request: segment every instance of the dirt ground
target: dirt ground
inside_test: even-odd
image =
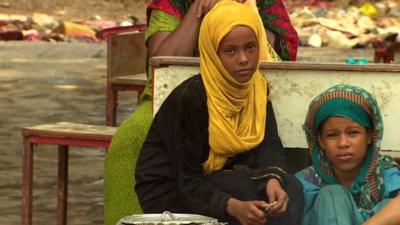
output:
[[[138,18],[141,22],[145,21],[146,16],[145,10],[148,0],[69,0],[0,0],[0,13],[11,14],[19,14],[28,15],[37,12],[52,15],[58,18],[70,21],[77,21],[86,20],[94,17],[99,15],[102,19],[118,21],[129,20],[130,15]],[[366,2],[377,2],[383,0],[322,0],[319,2],[327,2],[332,3],[338,7],[350,5],[361,5]],[[313,4],[320,1],[310,0],[284,0],[289,10],[294,6]]]
[[[36,12],[55,16],[62,19],[69,20],[82,20],[89,19],[96,15],[97,15],[104,19],[120,21],[129,19],[130,16],[137,16],[141,21],[145,21],[145,11],[147,0],[87,0],[85,1],[79,0],[3,0],[0,3],[0,13],[11,14],[21,14],[28,15]],[[285,0],[285,4],[289,5],[305,4],[303,1],[289,0]],[[349,0],[336,0],[330,2],[352,2],[352,3],[364,0],[353,1]]]
[[[54,16],[57,18],[70,21],[76,21],[87,20],[95,16],[99,16],[105,20],[111,20],[118,21],[129,20],[129,16],[135,16],[141,21],[145,21],[145,9],[147,0],[70,0],[64,1],[66,0],[0,0],[0,13],[9,14],[18,14],[29,15],[35,13],[42,13]]]
[[[106,48],[105,43],[60,43],[11,41],[0,43],[0,151],[2,155],[0,159],[0,225],[21,224],[22,182],[22,141],[21,128],[52,122],[63,121],[101,125],[105,124],[105,106]],[[84,225],[103,224],[103,177],[104,149],[95,149],[71,147],[69,157],[68,214],[68,225]],[[55,224],[56,218],[57,167],[58,163],[57,147],[53,145],[36,145],[34,159],[33,212],[33,225]],[[119,122],[128,117],[137,105],[137,94],[132,92],[121,92],[118,118]]]

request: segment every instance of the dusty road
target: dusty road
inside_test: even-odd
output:
[[[22,140],[20,132],[21,127],[57,121],[71,121],[94,124],[105,124],[105,93],[106,53],[104,44],[88,44],[70,43],[52,44],[48,43],[0,42],[0,150],[2,157],[0,157],[0,224],[19,224],[21,220],[20,216],[21,208],[22,158]],[[103,224],[103,203],[102,186],[104,154],[101,148],[97,151],[75,148],[70,151],[69,191],[68,224]],[[50,224],[55,222],[57,162],[57,152],[55,146],[39,146],[35,152],[34,163],[34,199],[33,206],[34,224]],[[121,96],[122,100],[122,105],[119,116],[120,119],[126,118],[136,105],[136,93],[126,93]]]
[[[1,154],[0,161],[0,225],[19,224],[21,220],[22,144],[20,128],[44,123],[60,121],[67,121],[94,124],[105,124],[105,96],[106,52],[105,44],[61,43],[55,44],[40,42],[33,43],[23,42],[0,42],[0,150]],[[90,225],[103,223],[103,174],[104,152],[100,149],[96,151],[85,149],[72,149],[70,153],[68,225]],[[40,145],[35,152],[34,163],[34,200],[33,205],[34,225],[55,223],[57,160],[56,146],[44,146]],[[299,61],[343,61],[348,56],[358,56],[372,58],[372,51],[348,51],[299,49]],[[119,121],[123,120],[133,111],[137,104],[135,94],[128,92],[122,94],[119,115]]]

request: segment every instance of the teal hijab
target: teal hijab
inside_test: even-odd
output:
[[[317,184],[321,186],[332,184],[339,184],[338,180],[335,178],[331,164],[318,144],[318,131],[325,120],[333,116],[339,116],[347,118],[356,122],[366,128],[371,128],[373,133],[373,141],[368,146],[367,152],[360,171],[358,175],[351,185],[349,191],[352,195],[359,209],[364,216],[368,218],[368,213],[382,198],[381,194],[383,191],[383,170],[398,165],[388,157],[380,155],[380,147],[383,134],[383,120],[376,99],[367,91],[359,87],[347,85],[337,85],[328,89],[315,98],[314,98],[309,107],[304,126],[305,133],[310,151]]]
[[[323,122],[330,117],[335,116],[344,117],[354,121],[366,128],[372,128],[372,122],[368,114],[362,107],[358,105],[354,102],[350,100],[337,98],[336,99],[332,99],[322,104],[315,114],[314,121],[315,126],[319,129]]]

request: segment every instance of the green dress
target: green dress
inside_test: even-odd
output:
[[[135,180],[134,174],[136,163],[140,150],[150,128],[152,120],[152,111],[151,80],[148,83],[138,106],[134,112],[121,124],[116,133],[108,150],[105,161],[104,176],[104,225],[115,225],[122,217],[142,212],[134,190]],[[146,33],[146,40],[153,34],[158,31],[173,31],[179,25],[179,21],[167,14],[160,11],[154,11],[151,17],[148,29]]]

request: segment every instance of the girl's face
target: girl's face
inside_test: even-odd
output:
[[[250,80],[257,68],[259,57],[259,51],[258,42],[255,34],[252,29],[246,26],[235,26],[221,41],[217,53],[221,61],[225,68],[234,79],[240,83],[244,83]]]
[[[324,151],[327,157],[331,163],[336,176],[340,176],[340,174],[350,174],[357,175],[362,165],[363,160],[367,150],[367,146],[372,142],[372,132],[359,124],[349,119],[342,117],[334,117],[329,118],[323,123],[321,132],[319,135],[319,145]]]

